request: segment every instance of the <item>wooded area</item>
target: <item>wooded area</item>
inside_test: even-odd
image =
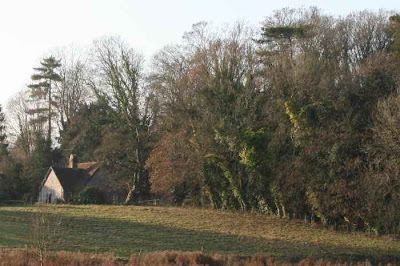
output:
[[[82,50],[62,49],[43,59],[33,71],[31,86],[11,99],[7,111],[0,110],[0,201],[15,200],[36,201],[40,184],[49,165],[64,165],[72,152],[85,161],[98,161],[119,180],[118,185],[127,190],[126,203],[156,195],[171,204],[182,205],[211,206],[215,208],[259,211],[288,218],[315,219],[328,226],[345,226],[382,233],[400,234],[400,96],[398,91],[400,78],[400,16],[388,11],[352,13],[345,17],[334,17],[326,15],[316,8],[298,9],[286,8],[275,12],[264,21],[262,29],[254,29],[241,22],[217,29],[204,22],[196,23],[183,37],[181,43],[167,46],[155,55],[150,64],[144,66],[144,58],[119,37],[105,37],[94,41],[92,46]]]

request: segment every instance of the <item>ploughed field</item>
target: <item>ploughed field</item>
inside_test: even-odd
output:
[[[48,205],[44,206],[0,206],[0,248],[35,248],[35,241],[42,235],[45,240],[48,251],[65,251],[91,253],[113,253],[118,256],[127,258],[134,255],[160,251],[196,251],[210,254],[265,255],[278,260],[295,262],[308,257],[338,261],[360,261],[368,259],[372,262],[400,262],[400,241],[389,237],[374,237],[359,233],[350,233],[331,231],[314,225],[306,224],[302,221],[282,219],[272,216],[191,208],[87,205]]]

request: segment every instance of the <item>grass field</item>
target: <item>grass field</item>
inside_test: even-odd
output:
[[[312,257],[337,261],[359,261],[367,259],[373,262],[400,261],[400,241],[386,237],[369,237],[361,233],[348,233],[334,232],[305,224],[301,221],[280,219],[276,217],[244,213],[223,212],[214,210],[164,207],[108,206],[80,205],[47,205],[49,206],[0,207],[0,247],[14,248],[29,246],[34,218],[44,214],[53,221],[54,237],[55,241],[48,245],[52,251],[66,251],[94,253],[112,253],[122,257],[128,257],[133,254],[172,250],[177,251],[201,251],[209,253],[249,255],[260,254],[271,256],[276,259],[295,262],[307,257]]]

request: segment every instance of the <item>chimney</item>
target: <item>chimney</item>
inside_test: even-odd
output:
[[[72,154],[71,153],[69,160],[69,168],[72,168],[76,169],[77,167],[77,163],[78,165],[76,155]]]

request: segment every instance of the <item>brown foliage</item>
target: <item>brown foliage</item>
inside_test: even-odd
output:
[[[167,201],[173,196],[170,193],[173,188],[180,185],[185,182],[196,184],[200,182],[199,177],[201,174],[201,167],[202,159],[201,154],[191,147],[185,144],[185,140],[188,138],[186,132],[180,131],[175,133],[167,134],[159,141],[150,156],[147,162],[147,166],[152,173],[150,181],[152,186],[152,191],[164,196]]]
[[[202,253],[190,252],[158,252],[142,255],[135,255],[131,257],[129,261],[125,260],[119,259],[112,255],[99,255],[61,252],[49,254],[46,257],[44,265],[51,265],[76,266],[80,265],[99,266],[130,265],[135,266],[157,265],[162,266],[174,265],[179,266],[198,266],[202,265],[217,266],[231,265],[236,266],[270,266],[283,265],[288,266],[292,265],[307,266],[345,266],[349,265],[368,266],[373,265],[368,261],[352,263],[344,262],[332,262],[308,258],[303,260],[296,264],[292,264],[287,262],[275,262],[272,258],[260,255],[249,257],[234,255],[207,255]],[[4,250],[0,252],[0,266],[24,266],[26,265],[35,266],[40,264],[35,253],[27,250]],[[390,263],[381,265],[395,265]]]
[[[44,261],[44,265],[49,266],[53,265],[74,266],[80,265],[97,266],[102,266],[119,265],[119,264],[115,257],[110,255],[108,256],[101,256],[89,254],[71,253],[60,252],[56,254],[50,254],[46,257]],[[0,266],[26,266],[24,265],[35,266],[40,265],[36,252],[29,251],[23,250],[17,250],[13,251],[0,251]]]

